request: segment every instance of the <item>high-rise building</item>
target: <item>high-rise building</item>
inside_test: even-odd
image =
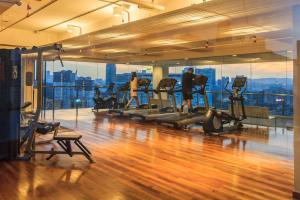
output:
[[[57,72],[53,72],[53,82],[58,82],[56,83],[62,82],[60,83],[69,82],[75,82],[76,74],[74,73],[70,70],[64,70]]]
[[[220,91],[224,90],[224,88],[226,85],[230,80],[230,78],[228,77],[222,77],[222,78],[217,80],[216,90]]]
[[[197,69],[196,67],[195,72],[195,74],[199,75],[203,75],[209,78],[208,79],[208,80],[206,88],[207,91],[214,91],[216,86],[216,69],[212,68],[207,68]],[[213,93],[207,93],[208,101],[209,105],[212,106],[213,104]]]
[[[116,77],[116,82],[117,86],[121,86],[121,85],[125,84],[125,83],[130,81],[131,73],[123,73],[121,74],[117,74]]]
[[[86,91],[93,91],[94,82],[95,81],[90,78],[92,77],[77,77],[79,78],[75,81],[76,85],[76,86],[81,87]]]
[[[74,73],[70,70],[61,70],[63,71],[55,72],[53,74],[53,86],[58,86],[55,88],[54,95],[55,103],[57,107],[62,108],[71,108],[73,104],[76,95],[75,91],[73,87],[75,84],[76,74]]]
[[[53,74],[51,74],[51,72],[47,70],[46,73],[45,77],[46,75],[46,83],[48,84],[49,83],[53,83]]]
[[[77,88],[78,86],[77,101],[80,100],[77,104],[80,103],[79,107],[92,107],[94,103],[93,104],[94,88],[95,81],[90,78],[92,77],[77,77],[79,78],[75,81]]]
[[[112,83],[115,83],[116,81],[116,65],[114,64],[106,64],[106,85],[108,85]]]

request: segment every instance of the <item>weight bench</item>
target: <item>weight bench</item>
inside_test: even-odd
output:
[[[83,155],[92,163],[94,162],[91,156],[91,152],[87,148],[80,140],[82,137],[82,135],[76,134],[68,134],[64,133],[62,134],[58,134],[59,128],[60,123],[54,123],[47,128],[38,130],[41,132],[45,131],[46,132],[49,130],[54,131],[53,137],[53,141],[56,141],[63,150],[56,150],[53,148],[50,150],[36,150],[35,147],[36,146],[35,135],[38,129],[38,125],[39,111],[37,112],[27,127],[22,129],[23,134],[22,139],[20,142],[21,146],[26,143],[24,151],[24,155],[19,155],[18,158],[20,160],[29,160],[36,154],[48,154],[47,160],[51,159],[54,156],[58,154],[66,154],[72,157],[75,155]],[[78,147],[80,151],[73,151],[72,144],[74,144]]]
[[[53,148],[49,151],[50,156],[46,158],[49,160],[54,156],[58,154],[67,154],[71,157],[73,157],[73,155],[83,155],[92,163],[94,163],[94,161],[91,157],[91,153],[87,148],[80,140],[82,137],[82,135],[76,134],[62,134],[58,135],[56,131],[53,138],[53,140],[57,142],[59,146],[64,150],[62,151],[58,151]],[[80,150],[81,151],[73,151],[72,144],[72,143],[76,145]]]

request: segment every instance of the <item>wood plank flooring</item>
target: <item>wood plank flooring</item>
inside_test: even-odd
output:
[[[284,129],[249,127],[240,134],[221,136],[204,136],[201,129],[196,127],[189,131],[175,130],[153,124],[143,124],[128,120],[102,117],[96,120],[90,110],[81,110],[76,123],[74,111],[56,111],[56,119],[61,121],[63,126],[70,128],[83,135],[83,141],[92,151],[95,164],[89,164],[85,157],[77,156],[72,158],[60,155],[49,161],[44,160],[46,156],[38,155],[34,161],[28,162],[0,162],[0,200],[29,199],[83,200],[167,199],[181,200],[190,199],[222,199],[280,200],[291,199],[293,187],[293,133]],[[51,148],[47,144],[38,148]]]

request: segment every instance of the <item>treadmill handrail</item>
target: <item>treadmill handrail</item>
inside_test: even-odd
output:
[[[244,96],[242,95],[246,92],[247,86],[247,81],[246,81],[242,91],[241,92],[241,96]]]
[[[228,80],[224,88],[226,92],[227,91],[230,95],[232,95],[232,91],[228,89],[229,81],[230,80]]]

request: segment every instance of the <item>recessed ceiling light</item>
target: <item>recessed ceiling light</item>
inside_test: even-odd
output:
[[[80,26],[74,25],[67,25],[67,31],[70,33],[77,32],[80,36],[82,33],[82,28]]]
[[[196,16],[194,17],[193,18],[192,16],[191,21],[194,21],[202,19],[202,17]]]
[[[128,50],[124,49],[103,49],[99,50],[94,50],[98,52],[115,53],[125,52]]]
[[[236,34],[254,34],[268,32],[275,31],[279,30],[279,28],[271,26],[253,26],[249,25],[249,26],[240,27],[231,29],[231,30],[225,32],[225,34],[235,35]],[[258,38],[257,37],[256,35],[255,35],[250,38],[255,42],[256,42]]]
[[[171,39],[167,40],[160,40],[152,41],[151,43],[155,45],[169,45],[180,44],[188,42],[188,41],[177,39]]]
[[[117,6],[113,8],[113,15],[118,17],[119,16],[123,15],[122,14],[122,10],[123,10],[121,6]]]
[[[235,54],[231,56],[236,57],[238,56]]]
[[[247,60],[251,62],[261,60],[261,58],[253,58],[251,59]]]

